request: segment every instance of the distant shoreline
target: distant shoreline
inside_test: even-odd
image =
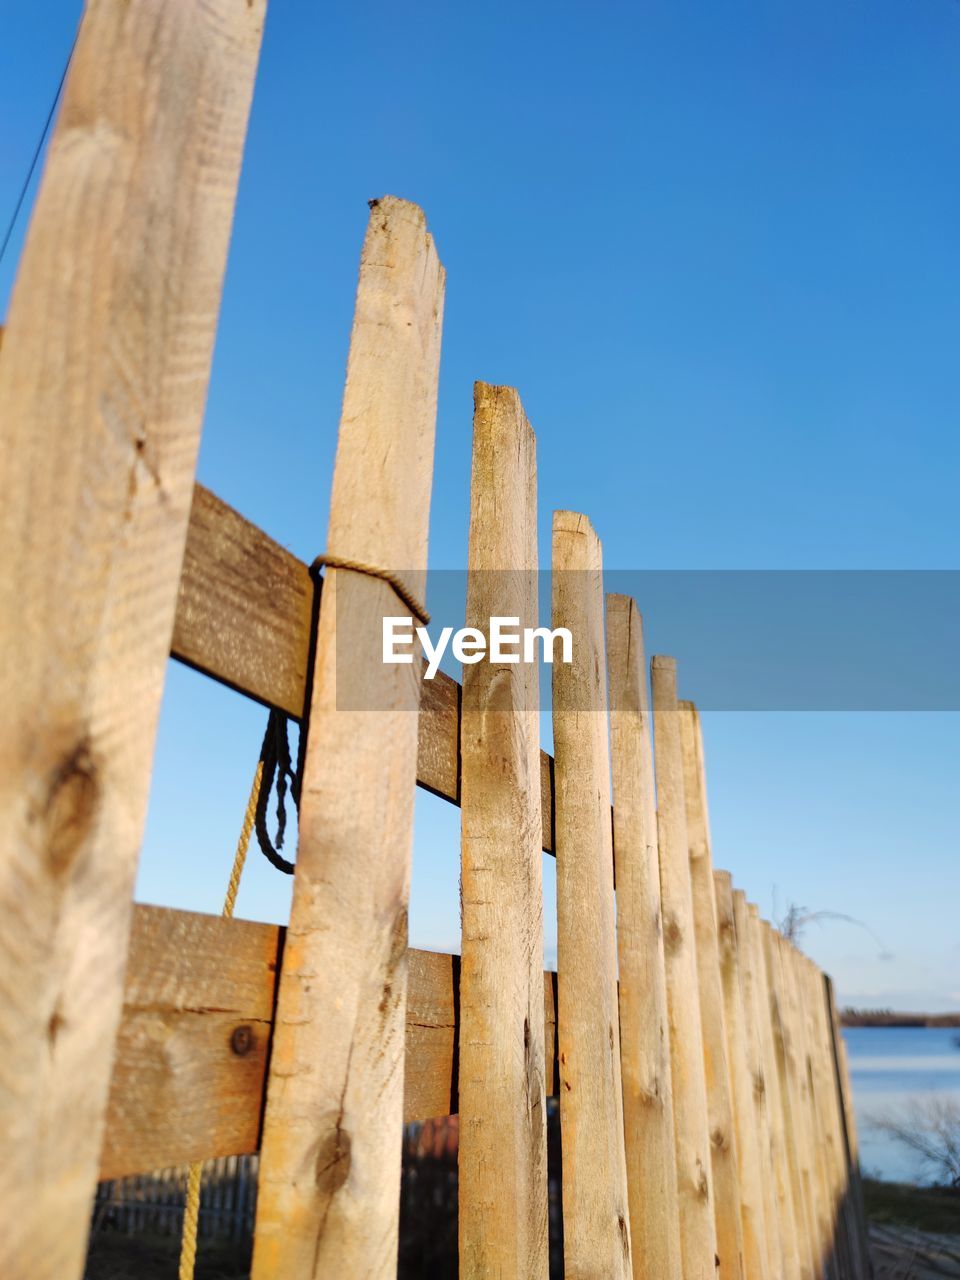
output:
[[[934,1014],[928,1013],[901,1013],[884,1010],[866,1010],[844,1009],[840,1011],[840,1023],[845,1027],[960,1028],[960,1012]]]

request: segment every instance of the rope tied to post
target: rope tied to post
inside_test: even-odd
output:
[[[285,803],[288,790],[299,812],[304,742],[305,735],[301,734],[299,757],[295,769],[292,763],[288,737],[288,717],[274,708],[270,714],[261,749],[262,781],[256,803],[255,828],[259,845],[264,855],[275,868],[285,874],[294,874],[295,864],[281,855],[286,829],[286,814]],[[324,566],[363,574],[386,582],[418,621],[425,626],[430,623],[430,615],[399,575],[361,561],[324,553],[315,558],[310,569],[311,576],[317,576]],[[272,840],[267,826],[270,795],[276,789],[276,839]]]
[[[318,574],[321,567],[325,566],[360,573],[383,581],[389,585],[418,621],[424,626],[429,625],[430,615],[423,604],[418,600],[400,576],[390,571],[363,562],[329,554],[321,554],[316,557],[311,566],[311,574]]]
[[[232,918],[251,837],[255,830],[262,853],[277,870],[289,875],[295,872],[295,864],[281,855],[286,831],[286,798],[289,793],[298,812],[300,807],[303,759],[306,733],[301,731],[297,765],[293,766],[288,735],[288,716],[275,708],[270,710],[224,900],[222,916]],[[430,615],[399,575],[364,562],[322,553],[316,557],[310,568],[311,576],[318,576],[323,566],[362,574],[386,582],[423,627],[429,625]],[[179,1280],[193,1280],[195,1274],[203,1162],[193,1162],[189,1168],[181,1241]],[[270,796],[276,792],[276,837],[272,840],[268,826]]]

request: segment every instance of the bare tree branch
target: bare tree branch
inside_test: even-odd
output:
[[[893,956],[877,933],[864,922],[845,913],[827,910],[816,910],[812,911],[805,907],[790,903],[784,916],[777,922],[777,927],[782,936],[795,946],[800,947],[800,941],[807,926],[812,923],[819,924],[826,920],[835,920],[851,924],[865,931],[873,940],[879,948],[879,960],[891,960]]]
[[[883,1113],[869,1117],[867,1123],[874,1130],[887,1135],[918,1156],[928,1172],[934,1175],[939,1182],[960,1189],[960,1102],[950,1097],[934,1096],[907,1103],[900,1111]]]

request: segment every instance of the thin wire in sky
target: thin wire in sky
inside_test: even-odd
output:
[[[56,90],[34,152],[0,248],[0,263],[2,263],[46,140],[62,93],[70,63],[76,46],[78,32],[74,38]]]

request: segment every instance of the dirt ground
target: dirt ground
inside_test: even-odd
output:
[[[870,1240],[875,1270],[875,1280],[942,1280],[946,1277],[960,1278],[960,1235],[943,1235],[901,1226],[883,1225],[872,1223],[870,1227]]]
[[[144,1235],[130,1236],[118,1233],[101,1235],[93,1243],[88,1257],[84,1280],[170,1280],[178,1274],[179,1241],[171,1237]],[[195,1280],[248,1280],[250,1269],[250,1246],[203,1242],[198,1252]]]
[[[871,1224],[870,1235],[876,1280],[960,1280],[960,1235],[946,1236],[901,1226]],[[176,1275],[177,1255],[176,1242],[168,1239],[118,1236],[102,1238],[90,1254],[85,1280],[167,1280]],[[249,1275],[249,1255],[247,1251],[226,1246],[209,1246],[199,1252],[196,1280],[245,1280]],[[407,1274],[417,1274],[418,1269],[411,1269]],[[419,1274],[431,1274],[429,1268]]]
[[[865,1179],[863,1184],[866,1210],[870,1226],[870,1240],[877,1280],[941,1280],[945,1277],[960,1277],[960,1192],[943,1187],[926,1187]]]

